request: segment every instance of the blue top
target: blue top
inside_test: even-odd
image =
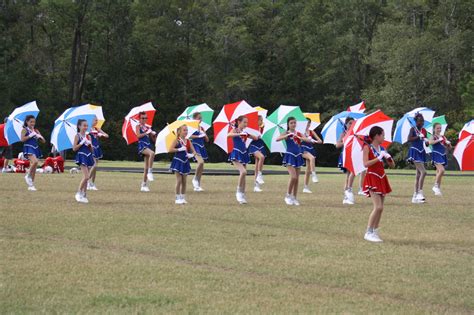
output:
[[[287,137],[285,140],[285,141],[287,148],[286,152],[289,153],[293,153],[291,154],[295,155],[301,154],[301,149],[300,144],[295,141],[294,137]]]
[[[29,146],[34,148],[34,149],[38,148],[38,141],[36,137],[32,137],[30,138],[24,142],[24,146]],[[29,136],[32,132],[29,128],[25,128],[26,132],[25,136]]]
[[[187,151],[176,151],[174,155],[174,159],[178,159],[180,161],[184,163],[188,161],[187,155]],[[178,139],[175,149],[178,149],[182,147],[186,147],[186,145],[185,143],[184,145],[182,140]]]
[[[100,145],[98,137],[96,132],[91,132],[89,133],[91,140],[92,145],[94,148],[98,148]]]
[[[415,128],[413,128],[410,135],[413,137],[417,137],[417,139],[411,142],[411,147],[417,149],[417,151],[424,151],[424,140],[420,139],[418,136],[418,134],[423,134],[426,138],[427,133],[425,129],[423,128],[420,129],[418,133],[416,132]]]
[[[200,147],[204,147],[205,143],[205,139],[204,137],[202,138],[193,138],[191,141],[193,145],[199,145]],[[200,130],[196,131],[191,135],[195,136],[199,136],[200,134]]]
[[[77,154],[81,153],[83,154],[90,155],[91,153],[91,151],[89,147],[85,144],[83,144],[79,149],[77,152]],[[83,137],[79,132],[78,135],[78,142],[75,144],[79,144],[85,137]]]
[[[241,153],[246,153],[247,151],[246,143],[245,142],[242,138],[241,136],[235,136],[231,138],[233,139],[233,145],[234,149],[232,150],[236,150],[240,152]]]
[[[146,135],[141,138],[139,138],[138,145],[139,152],[141,153],[144,149],[149,148],[151,147],[151,143],[150,136],[148,135]],[[142,134],[146,134],[147,130],[148,129],[143,130],[141,125],[139,128],[139,133]]]
[[[444,144],[443,146],[443,142],[439,142],[437,143],[432,145],[432,152],[433,152],[443,155],[447,154],[446,153],[446,148]],[[443,135],[442,137],[444,138]]]

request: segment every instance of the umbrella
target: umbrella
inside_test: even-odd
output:
[[[363,101],[355,105],[351,106],[348,107],[347,111],[351,112],[360,113],[364,113],[364,112],[366,109],[365,102]]]
[[[307,120],[299,106],[280,105],[271,115],[269,115],[265,121],[265,125],[262,137],[263,140],[270,150],[272,152],[286,152],[286,145],[285,141],[276,141],[276,138],[280,136],[284,132],[287,130],[287,119],[290,117],[294,117],[297,122],[296,131],[303,133],[306,131]]]
[[[206,131],[211,127],[214,110],[209,107],[206,103],[202,103],[202,104],[190,106],[186,108],[184,112],[176,119],[179,120],[193,120],[193,114],[198,112],[201,113],[202,118],[201,127]]]
[[[420,107],[413,110],[407,113],[397,122],[393,140],[396,142],[403,144],[407,142],[408,136],[411,128],[416,126],[414,119],[415,115],[419,112],[423,115],[425,121],[424,128],[427,128],[433,119],[435,112],[428,108],[424,107]]]
[[[433,134],[433,125],[436,123],[440,123],[442,128],[441,133],[441,135],[444,135],[447,128],[448,124],[446,120],[445,115],[441,115],[443,116],[434,117],[431,122],[430,122],[426,128],[426,129],[429,134]]]
[[[263,108],[259,106],[257,106],[253,108],[258,111],[258,115],[264,117],[262,118],[266,118],[268,113],[268,110]]]
[[[394,121],[380,110],[377,110],[376,112],[356,120],[353,124],[344,138],[343,165],[346,168],[353,174],[357,175],[365,170],[363,162],[363,153],[362,149],[364,144],[363,138],[369,135],[370,129],[375,126],[381,127],[384,131],[386,137],[384,142],[382,145],[386,147],[391,144],[391,133]]]
[[[69,108],[55,121],[53,130],[51,134],[51,142],[59,152],[73,147],[74,138],[77,133],[77,123],[79,119],[83,119],[87,121],[90,129],[92,125],[94,118],[104,121],[102,110],[102,107],[88,104]]]
[[[213,122],[214,134],[214,143],[223,149],[227,153],[231,152],[233,148],[233,143],[232,139],[227,137],[228,133],[233,129],[235,121],[238,117],[243,115],[248,118],[248,126],[244,131],[250,134],[257,136],[260,134],[258,123],[258,112],[245,101],[241,101],[224,105],[219,114]]]
[[[153,106],[151,102],[149,102],[142,105],[133,108],[127,115],[124,120],[122,128],[122,136],[126,141],[128,145],[138,141],[135,128],[139,123],[139,114],[144,111],[147,115],[147,120],[146,125],[151,127],[154,117],[156,110]]]
[[[5,137],[5,124],[0,124],[0,147],[4,147],[9,145],[8,142]]]
[[[17,142],[21,141],[21,133],[23,129],[25,117],[32,114],[36,118],[39,113],[39,109],[35,100],[26,104],[15,109],[8,117],[5,127],[4,134],[6,139],[10,145]]]
[[[366,116],[362,113],[351,112],[347,111],[342,112],[333,116],[324,126],[321,133],[323,138],[324,143],[336,144],[339,139],[341,135],[345,130],[345,121],[347,117],[351,117],[357,119]]]
[[[188,138],[194,132],[199,130],[199,120],[178,120],[168,125],[160,131],[156,139],[155,152],[157,154],[170,152],[171,146],[173,142],[177,137],[176,130],[180,127],[184,125],[188,126]]]
[[[320,113],[304,113],[304,115],[305,117],[310,119],[311,121],[310,129],[313,130],[317,128],[321,123],[320,118]]]
[[[454,150],[453,154],[457,161],[462,171],[474,171],[474,120],[473,120],[465,124],[459,135],[459,141],[456,146]]]

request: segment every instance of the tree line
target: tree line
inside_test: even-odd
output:
[[[279,104],[298,105],[305,111],[322,113],[323,120],[364,99],[370,109],[380,108],[395,119],[417,106],[427,106],[446,116],[451,128],[447,135],[455,139],[455,131],[474,116],[473,29],[474,6],[471,1],[454,0],[202,0],[0,0],[0,115],[5,116],[15,107],[36,99],[41,110],[38,122],[40,128],[46,135],[51,131],[54,120],[68,107],[85,103],[102,104],[107,120],[104,127],[113,137],[103,143],[105,159],[138,159],[135,146],[127,146],[121,136],[123,118],[130,108],[152,99],[158,110],[154,125],[161,126],[174,120],[187,106],[205,102],[218,111],[224,104],[244,99],[251,104],[274,110]],[[337,152],[331,145],[318,146],[319,165],[335,165]],[[226,156],[218,147],[210,146],[211,161],[222,161]],[[396,159],[402,162],[405,152],[401,146],[392,146]]]

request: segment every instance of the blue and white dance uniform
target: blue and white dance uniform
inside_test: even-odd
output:
[[[316,152],[314,147],[314,143],[312,142],[308,142],[302,141],[301,145],[301,149],[303,153],[307,152],[311,154],[315,157],[316,157]],[[313,139],[312,135],[310,132],[309,134],[305,134],[305,136],[311,139]]]
[[[189,148],[191,144],[189,140],[183,140],[179,139],[175,147],[177,149],[184,147],[187,149],[186,151],[179,151],[175,152],[173,159],[170,166],[170,171],[174,173],[178,173],[183,175],[187,175],[190,173],[191,169],[189,160],[187,156],[188,152],[188,148]]]
[[[94,166],[95,163],[93,154],[92,149],[92,147],[85,144],[82,144],[78,151],[76,152],[75,163],[79,166],[83,165],[90,168],[90,167]],[[78,142],[75,144],[79,144],[85,137],[88,141],[87,136],[82,136],[79,132],[78,135]]]
[[[248,151],[246,146],[246,142],[248,137],[248,135],[243,135],[241,136],[236,136],[232,137],[233,145],[233,149],[230,154],[228,160],[231,162],[235,161],[245,165],[249,163],[250,159]],[[233,132],[237,133],[241,133],[241,131],[237,129],[236,128]]]
[[[142,152],[146,149],[150,149],[151,151],[151,143],[150,136],[147,134],[146,133],[149,129],[149,128],[140,126],[139,130],[140,134],[145,134],[147,135],[143,136],[142,138],[139,138],[138,145],[138,152],[141,156]]]
[[[103,153],[101,148],[100,145],[98,137],[98,131],[94,129],[92,129],[90,133],[89,133],[92,145],[93,153],[94,157],[97,159],[102,159],[103,157]]]
[[[41,158],[42,156],[41,150],[40,150],[37,137],[33,136],[24,142],[23,149],[23,154],[26,159],[29,155],[33,155],[37,157],[35,158]],[[25,128],[27,137],[33,132],[29,128]]]
[[[196,155],[200,155],[203,160],[208,160],[208,153],[205,147],[205,139],[204,137],[200,137],[198,138],[193,138],[191,141],[192,144],[196,152]],[[201,131],[196,131],[191,135],[196,136],[198,136],[202,133],[200,132],[205,132],[204,129],[203,130],[201,126]]]
[[[443,136],[441,136],[443,140],[442,141],[432,145],[432,151],[431,156],[433,165],[440,164],[444,166],[448,164],[446,152],[446,145],[445,147],[446,142],[446,138]]]
[[[249,146],[248,151],[251,156],[257,152],[259,152],[265,156],[267,156],[267,153],[264,141],[260,138],[256,140],[252,140],[252,141]],[[263,129],[261,126],[260,128],[260,132],[262,135],[263,131]]]
[[[305,165],[304,159],[302,156],[301,141],[299,137],[303,137],[301,133],[297,132],[296,134],[298,137],[292,136],[288,137],[284,140],[286,144],[286,151],[284,155],[282,164],[285,166],[291,166],[297,168],[299,168]]]
[[[421,134],[425,137],[426,137],[427,133],[425,129],[423,128],[417,132],[414,128],[411,131],[410,135],[413,137],[417,137],[417,139],[411,142],[411,143],[408,154],[407,161],[411,163],[425,163],[426,161],[426,154],[424,146],[424,140],[420,139],[418,135]]]

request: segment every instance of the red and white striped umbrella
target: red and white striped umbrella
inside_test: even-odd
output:
[[[462,171],[474,171],[474,120],[473,120],[465,124],[459,135],[459,141],[456,146],[454,150],[453,154],[457,161]]]
[[[370,129],[375,126],[379,126],[384,130],[385,136],[385,140],[382,146],[387,147],[391,144],[392,140],[391,134],[394,120],[386,115],[381,110],[377,110],[376,112],[358,119],[354,122],[344,138],[343,166],[356,175],[362,172],[366,169],[363,163],[363,155],[362,150],[364,143],[364,137],[369,135]]]
[[[347,111],[351,112],[360,113],[364,113],[364,112],[366,109],[365,102],[363,101],[359,103],[348,107]]]
[[[238,102],[224,105],[218,116],[216,118],[213,123],[214,133],[214,143],[223,149],[227,153],[231,152],[233,148],[232,138],[227,137],[228,134],[234,127],[235,120],[240,116],[246,116],[248,119],[248,126],[244,131],[250,134],[257,136],[260,134],[258,123],[258,111],[243,100]]]
[[[156,110],[151,102],[149,102],[142,105],[133,108],[127,115],[124,120],[122,128],[122,134],[128,145],[138,141],[136,134],[136,127],[139,123],[139,115],[141,112],[145,112],[147,116],[147,120],[146,125],[150,128],[152,125],[153,121]]]

